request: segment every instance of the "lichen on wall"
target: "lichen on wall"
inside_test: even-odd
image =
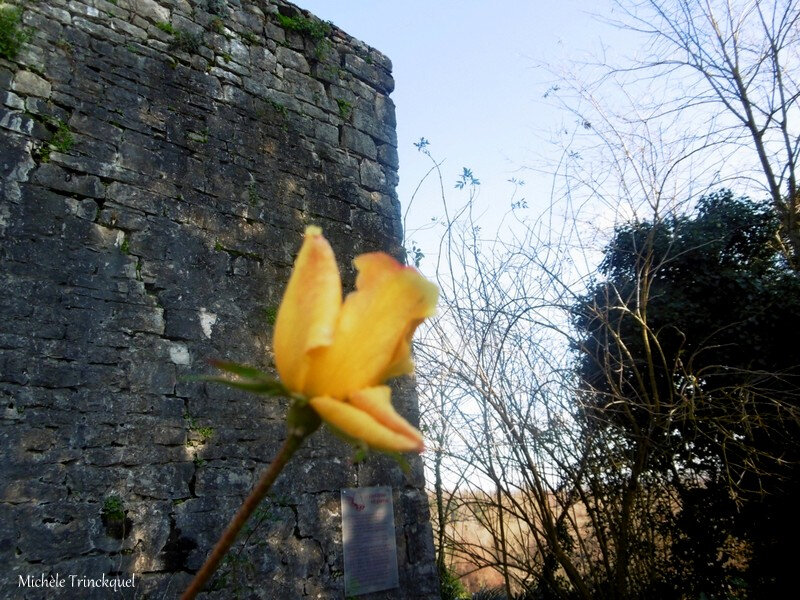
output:
[[[209,372],[206,359],[222,358],[271,368],[270,342],[275,313],[306,224],[320,224],[340,259],[346,289],[355,281],[350,259],[361,252],[381,249],[402,257],[391,63],[384,55],[288,3],[263,0],[32,0],[6,3],[23,11],[12,32],[20,48],[0,56],[0,394],[3,411],[0,435],[0,597],[45,597],[41,590],[20,589],[17,576],[56,573],[92,577],[136,574],[136,586],[119,597],[166,598],[178,596],[285,437],[285,403],[182,379],[183,375]],[[407,476],[390,460],[374,456],[355,466],[348,445],[325,433],[314,436],[289,467],[213,583],[209,598],[340,598],[343,591],[339,491],[342,487],[385,485],[393,486],[401,588],[371,598],[434,598],[438,594],[421,464],[416,458]],[[415,421],[416,401],[411,380],[395,382],[399,410]],[[46,597],[77,597],[70,587],[48,591]],[[108,597],[103,590],[83,590],[81,597]]]

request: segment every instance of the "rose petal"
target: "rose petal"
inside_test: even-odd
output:
[[[359,274],[356,284],[357,290],[348,295],[341,309],[331,345],[314,352],[304,391],[310,396],[325,395],[337,398],[346,398],[356,391],[381,384],[387,377],[411,372],[413,365],[410,358],[410,339],[421,320],[434,313],[438,291],[436,286],[424,279],[415,269],[403,266],[383,252],[360,255],[355,261]]]
[[[420,441],[405,436],[390,429],[365,412],[340,400],[322,396],[312,398],[309,402],[322,419],[349,436],[362,441],[372,448],[379,450],[399,452],[420,451],[422,447]]]
[[[373,417],[376,421],[399,434],[417,443],[417,450],[421,452],[425,446],[422,434],[399,414],[395,410],[391,403],[391,389],[387,386],[375,386],[377,387],[363,389],[351,395],[349,399],[349,404]]]
[[[303,390],[310,361],[309,354],[312,350],[330,345],[333,339],[335,325],[342,303],[341,283],[334,253],[318,227],[310,226],[306,229],[304,242],[296,259],[293,270],[278,312],[275,325],[274,344],[276,366],[281,379],[286,386],[293,390]]]

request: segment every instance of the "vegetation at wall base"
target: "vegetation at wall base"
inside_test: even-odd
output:
[[[470,597],[457,575],[452,570],[440,565],[439,568],[440,595],[442,600],[463,600]]]

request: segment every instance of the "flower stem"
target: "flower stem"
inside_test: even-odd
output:
[[[215,572],[219,564],[235,541],[238,534],[251,515],[268,493],[272,485],[293,454],[300,446],[305,438],[313,432],[305,428],[293,428],[280,450],[269,467],[264,473],[257,484],[243,503],[221,536],[205,562],[181,597],[181,600],[191,600],[195,598]]]

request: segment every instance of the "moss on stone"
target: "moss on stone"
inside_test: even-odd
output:
[[[22,19],[22,9],[20,8],[7,5],[0,7],[0,57],[11,60],[15,59],[23,44],[30,40],[32,33],[29,29],[25,29],[21,27]]]
[[[294,31],[307,36],[316,41],[319,41],[326,37],[331,31],[331,24],[324,21],[309,19],[301,16],[291,17],[277,13],[278,24],[283,28],[290,31]]]

